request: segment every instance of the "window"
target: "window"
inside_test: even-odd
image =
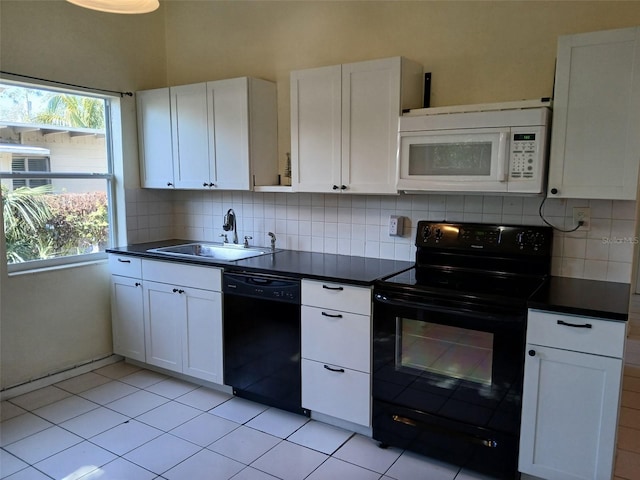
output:
[[[11,172],[50,172],[50,159],[47,157],[21,157],[13,156],[11,166]],[[33,188],[45,185],[51,185],[51,179],[38,179],[32,178],[30,179],[14,179],[12,182],[14,190],[18,188],[25,187]]]
[[[10,272],[89,260],[103,256],[113,237],[113,171],[111,154],[110,107],[115,98],[65,90],[58,90],[2,81],[0,85],[0,175],[7,259]]]

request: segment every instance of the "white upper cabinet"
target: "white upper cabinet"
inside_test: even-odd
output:
[[[243,77],[233,79],[178,86],[166,89],[138,92],[138,106],[142,187],[154,188],[252,190],[255,185],[274,185],[278,183],[277,148],[277,108],[275,84],[264,80]]]
[[[258,79],[245,77],[235,79],[207,82],[207,99],[209,118],[209,150],[211,157],[216,157],[211,177],[218,189],[235,190],[251,190],[254,185],[278,185],[277,152],[277,114],[276,87],[274,83]]]
[[[297,191],[320,192],[331,191],[333,186],[341,185],[341,66],[332,66],[291,72],[291,125],[292,147],[292,184]]]
[[[138,134],[140,161],[141,183],[142,187],[153,188],[174,188],[172,144],[172,133],[170,107],[170,94],[168,88],[158,89],[136,92]]]
[[[207,83],[170,87],[172,122],[173,164],[174,171],[175,187],[183,189],[200,189],[214,186],[212,171],[215,172],[215,156],[210,154],[208,138],[210,134],[208,120],[207,93]]]
[[[291,72],[292,183],[294,190],[309,192],[340,192],[368,194],[397,193],[397,141],[398,119],[403,109],[422,107],[423,70],[420,65],[400,57],[384,59]]]
[[[632,200],[636,198],[640,149],[640,137],[637,130],[640,120],[640,27],[563,36],[558,39],[558,47],[548,191],[551,198],[583,198]]]

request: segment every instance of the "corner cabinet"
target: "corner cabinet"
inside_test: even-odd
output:
[[[527,340],[524,377],[519,465],[519,471],[544,479],[553,480],[608,480],[612,479],[616,445],[616,433],[622,375],[622,361],[627,323],[593,318],[530,310],[528,316]]]
[[[403,109],[422,107],[424,78],[422,66],[401,57],[383,59],[296,71],[291,73],[292,186],[295,192],[338,192],[369,194],[397,194],[397,139],[398,119]]]
[[[277,114],[276,87],[273,82],[247,77],[237,78],[137,92],[138,124],[142,186],[149,188],[252,190],[254,186],[277,184],[278,176],[277,153]]]
[[[301,342],[302,370],[302,404],[303,408],[368,427],[371,423],[371,288],[307,280],[302,280]]]
[[[640,136],[636,130],[640,122],[640,27],[615,30],[586,33],[559,37],[558,44],[548,188],[549,198],[577,198],[635,200],[636,196],[640,155]]]

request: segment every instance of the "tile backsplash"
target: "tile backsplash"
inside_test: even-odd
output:
[[[231,207],[236,213],[239,240],[250,235],[252,245],[269,245],[268,231],[276,233],[278,247],[298,250],[413,261],[415,252],[414,241],[417,222],[421,220],[438,220],[521,225],[545,225],[539,215],[542,198],[469,195],[404,195],[394,196],[288,193],[171,191],[133,189],[127,191],[127,231],[129,244],[172,238],[191,240],[220,241],[224,214]],[[589,231],[580,230],[570,233],[554,232],[553,260],[552,265],[553,275],[630,283],[634,245],[637,241],[635,229],[635,201],[628,201],[547,199],[542,208],[545,220],[562,229],[574,227],[572,215],[573,207],[591,207],[591,226]],[[401,237],[388,236],[389,215],[405,216],[404,233]]]

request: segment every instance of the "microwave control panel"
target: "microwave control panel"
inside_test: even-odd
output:
[[[544,167],[544,149],[543,147],[546,133],[543,127],[520,127],[511,129],[510,140],[510,151],[509,174],[510,180],[529,180],[534,179],[543,174],[540,170]]]

